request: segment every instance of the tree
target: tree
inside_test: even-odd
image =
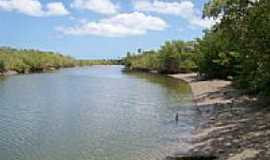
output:
[[[183,43],[181,42],[171,41],[173,42],[165,42],[165,43],[161,48],[159,51],[160,55],[160,66],[159,71],[163,73],[175,73],[179,71],[180,61],[180,51],[181,53]]]
[[[2,60],[0,60],[0,72],[5,72],[6,70],[6,65],[4,61]]]
[[[227,36],[221,31],[208,31],[203,38],[204,39],[198,39],[198,42],[196,46],[196,51],[198,54],[196,61],[198,68],[199,72],[204,75],[205,78],[220,78],[225,79],[229,77],[229,76],[233,76],[237,75],[237,70],[239,66],[240,62],[239,61],[239,54],[236,49],[235,50],[231,44],[231,41],[228,41],[225,37]]]
[[[165,43],[161,48],[159,51],[160,55],[159,57],[160,61],[160,66],[159,71],[163,73],[171,73],[186,72],[190,72],[197,68],[194,59],[194,42],[175,41],[171,41],[169,42],[165,42]]]
[[[223,47],[217,47],[215,51],[217,54],[223,53],[237,53],[237,59],[239,59],[239,63],[238,67],[233,67],[233,71],[238,74],[236,76],[236,81],[239,86],[254,92],[258,92],[270,94],[269,88],[270,82],[270,53],[269,49],[270,39],[270,0],[211,0],[205,5],[204,12],[204,17],[220,18],[220,23],[217,24],[211,29],[210,34],[218,39],[222,39],[224,44],[228,44],[225,52],[224,51]],[[214,45],[209,45],[209,49],[219,43],[219,40],[217,40]],[[226,56],[221,58],[222,62],[227,59]],[[203,40],[207,41],[208,36],[205,36]],[[233,62],[231,65],[235,65]],[[210,73],[214,73],[211,70]]]
[[[134,54],[133,55],[128,52],[126,57],[125,58],[125,67],[131,70],[136,70],[149,71],[153,70],[157,71],[161,73],[168,73],[189,72],[194,71],[197,67],[195,63],[194,57],[194,46],[195,42],[173,41],[169,41],[162,45],[161,48],[157,51],[153,50],[147,51],[142,51],[142,53]]]
[[[270,18],[269,20],[270,14],[270,0],[261,0],[255,3],[254,3],[253,7],[248,10],[248,15],[243,19],[243,23],[246,27],[242,34],[240,41],[241,56],[242,64],[242,71],[239,77],[239,86],[248,88],[252,91],[257,92],[261,92],[265,94],[270,94],[270,88],[269,90],[270,80],[270,52],[269,48],[270,40]]]

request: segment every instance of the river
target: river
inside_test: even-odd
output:
[[[192,129],[196,126],[198,114],[193,107],[190,87],[185,83],[178,80],[163,76],[143,73],[122,73],[122,66],[93,66],[89,67],[64,69],[51,73],[33,74],[12,76],[0,79],[0,160],[144,160],[157,160],[179,151],[185,152],[189,145],[184,142],[190,138]],[[174,122],[175,112],[179,112],[179,123]]]

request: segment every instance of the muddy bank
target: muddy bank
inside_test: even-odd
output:
[[[10,70],[11,71],[1,72],[0,71],[0,76],[8,76],[17,75],[18,73],[18,72]]]
[[[61,69],[63,68],[59,68],[49,67],[50,68],[45,68],[33,70],[25,70],[21,72],[18,72],[14,70],[9,70],[2,72],[0,72],[0,76],[11,76],[21,74],[25,74],[38,73],[42,73],[53,72],[57,70]],[[71,67],[67,67],[65,68],[69,68]],[[73,66],[76,67],[78,66]]]
[[[212,156],[219,160],[270,160],[270,111],[269,100],[261,99],[244,95],[239,91],[233,88],[230,81],[215,80],[207,81],[200,81],[195,74],[177,74],[169,76],[183,80],[189,83],[192,89],[194,101],[196,104],[197,109],[201,116],[201,122],[194,131],[191,143],[193,147],[190,150],[188,154],[193,156],[186,156],[182,154],[177,154],[172,157],[168,157],[168,159],[181,160],[187,159],[194,160],[198,159],[198,155],[204,155],[203,159],[211,159]]]

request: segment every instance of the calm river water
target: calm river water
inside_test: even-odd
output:
[[[152,160],[160,159],[177,151],[185,151],[187,148],[185,141],[189,138],[192,130],[196,124],[197,112],[192,108],[191,93],[188,85],[180,81],[162,76],[140,73],[122,73],[122,66],[92,66],[92,67],[65,69],[52,73],[21,75],[8,77],[0,80],[0,160],[144,160],[142,159]],[[179,121],[177,124],[174,120],[176,112],[180,113]]]

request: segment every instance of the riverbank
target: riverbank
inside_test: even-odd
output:
[[[42,73],[53,72],[60,69],[67,68],[71,68],[73,67],[68,67],[56,68],[50,67],[52,68],[42,69],[43,70],[30,71],[28,70],[24,72],[18,72],[14,70],[9,70],[2,72],[0,72],[0,76],[6,77],[7,76],[12,76],[20,74],[25,74],[38,73]],[[75,67],[79,67],[77,66],[72,66]]]
[[[0,76],[6,76],[20,74],[36,73],[40,73],[52,71],[62,68],[67,68],[79,66],[103,65],[113,65],[122,64],[122,60],[118,59],[98,60],[88,60],[76,59],[72,57],[58,53],[46,51],[42,51],[30,49],[18,49],[6,47],[0,47]]]
[[[10,70],[11,71],[0,72],[0,76],[8,76],[17,75],[18,73],[18,72]]]
[[[33,71],[29,70],[31,71],[28,70],[24,72],[18,72],[14,70],[9,70],[2,72],[0,72],[0,76],[3,77],[12,76],[20,74],[25,74],[40,73],[45,73],[54,72],[61,69],[69,68],[84,67],[88,67],[98,65],[102,65],[100,66],[107,65],[112,65],[110,64],[96,64],[92,65],[78,65],[67,67],[54,68],[54,67],[38,70]],[[119,65],[118,63],[117,65]]]
[[[223,104],[232,102],[234,97],[235,91],[231,85],[231,81],[219,80],[214,80],[204,81],[198,80],[198,77],[196,73],[190,73],[186,74],[174,74],[168,75],[171,77],[183,80],[190,84],[193,94],[193,99],[197,106],[213,104],[220,103],[218,104]]]
[[[51,72],[64,68],[70,68],[72,67],[67,67],[57,68],[51,67],[49,68],[43,69],[34,71],[28,70],[23,71],[25,72],[18,72],[14,70],[7,70],[3,72],[0,72],[0,76],[11,76],[21,74],[25,74],[38,73],[42,73]],[[76,67],[75,65],[74,67]]]
[[[238,90],[234,89],[230,81],[217,80],[205,81],[198,80],[197,74],[191,73],[193,74],[174,74],[168,76],[183,80],[190,84],[193,94],[193,98],[198,110],[201,115],[201,123],[194,131],[191,143],[193,147],[190,149],[190,153],[189,159],[197,159],[192,155],[197,155],[216,156],[218,160],[270,160],[270,109],[267,101],[248,96],[243,94]],[[181,154],[176,154],[176,156],[168,158],[178,160],[187,159],[182,157],[188,157]],[[204,158],[207,159],[211,159],[214,157]]]

